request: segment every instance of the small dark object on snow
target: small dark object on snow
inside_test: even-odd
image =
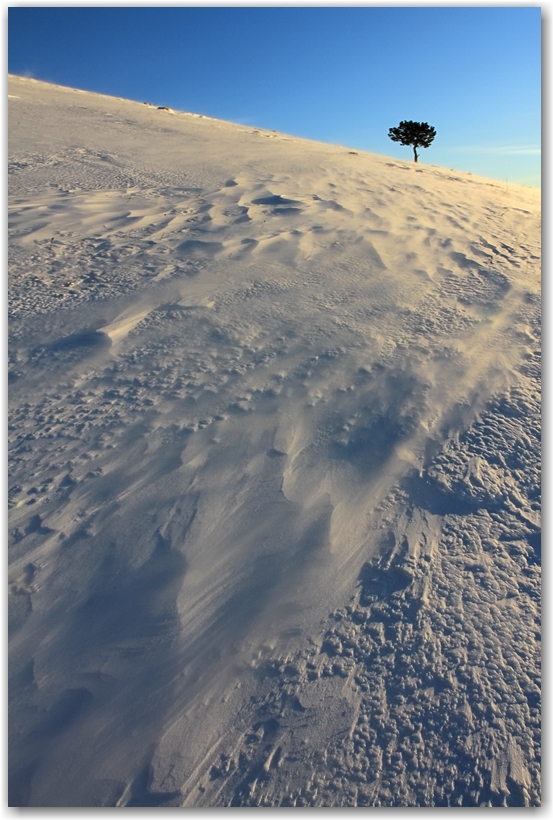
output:
[[[403,145],[412,145],[414,152],[414,162],[418,161],[417,147],[429,147],[436,135],[436,131],[434,127],[430,126],[425,122],[421,123],[412,121],[401,121],[398,127],[390,128],[388,135],[392,141],[399,142]]]

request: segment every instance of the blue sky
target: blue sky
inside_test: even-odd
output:
[[[528,185],[540,185],[541,11],[539,7],[418,7],[210,7],[20,7],[8,9],[8,72],[91,91],[143,101],[395,157],[412,160],[412,149],[389,141],[388,129],[403,119],[425,121],[437,128],[437,136],[429,150],[422,149],[420,161]]]

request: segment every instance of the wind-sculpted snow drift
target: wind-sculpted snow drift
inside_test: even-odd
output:
[[[10,505],[10,805],[29,806],[539,806],[540,382],[540,204],[538,191],[182,113],[12,77],[9,81],[10,227],[9,253]]]

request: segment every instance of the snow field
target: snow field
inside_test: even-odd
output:
[[[197,116],[10,77],[9,377],[10,381],[10,768],[12,805],[129,806],[539,806],[540,192],[420,164],[415,165]]]

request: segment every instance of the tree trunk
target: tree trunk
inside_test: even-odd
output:
[[[416,150],[416,146],[413,146],[414,154],[414,161],[417,162],[418,160],[418,155]]]

